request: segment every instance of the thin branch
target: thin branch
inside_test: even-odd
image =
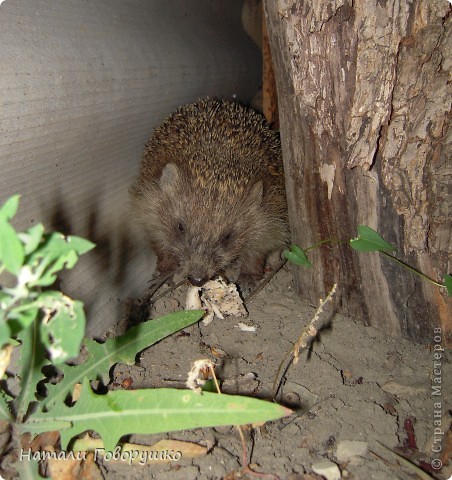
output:
[[[332,300],[337,288],[337,284],[334,284],[331,290],[325,300],[320,299],[320,304],[316,312],[309,325],[303,329],[301,334],[291,350],[285,355],[278,368],[273,386],[273,398],[275,398],[280,388],[282,377],[285,373],[289,367],[291,362],[294,364],[298,363],[300,350],[307,348],[324,325],[324,320],[320,318],[326,304]]]

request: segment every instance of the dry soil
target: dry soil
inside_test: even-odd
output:
[[[432,461],[442,460],[446,464],[450,453],[451,361],[448,352],[442,353],[440,361],[442,385],[438,395],[433,395],[432,384],[434,376],[434,334],[428,341],[430,345],[416,345],[406,340],[388,337],[384,332],[332,312],[333,305],[329,305],[323,315],[327,323],[309,349],[303,352],[297,365],[291,365],[278,378],[281,388],[276,401],[292,408],[294,412],[290,417],[268,423],[261,427],[245,429],[248,460],[253,470],[269,476],[255,477],[243,471],[243,449],[238,431],[234,427],[209,428],[151,436],[132,436],[129,441],[151,445],[164,437],[208,446],[208,454],[192,459],[182,459],[177,462],[140,466],[102,464],[106,478],[123,479],[220,479],[253,478],[310,479],[330,478],[387,480],[392,479],[450,478],[452,470],[445,465],[441,472],[431,467]],[[216,372],[226,392],[271,399],[279,366],[315,313],[315,308],[294,295],[290,271],[283,269],[248,306],[249,316],[245,322],[256,327],[256,332],[243,332],[236,327],[241,318],[215,319],[208,327],[200,323],[167,338],[143,352],[136,366],[117,365],[114,372],[115,383],[130,385],[134,388],[153,387],[170,387],[185,388],[185,381],[193,361],[202,358],[211,358],[217,365]],[[152,313],[153,317],[182,308],[186,290],[183,286],[170,295],[156,302]],[[402,455],[423,466],[429,473],[423,473],[403,460]],[[435,435],[434,413],[440,417],[442,435]],[[443,441],[439,453],[431,451],[439,440]]]

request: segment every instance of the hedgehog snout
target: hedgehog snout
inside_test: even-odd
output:
[[[206,283],[209,279],[207,276],[205,276],[201,278],[197,276],[188,275],[187,278],[190,283],[194,286],[200,287]]]

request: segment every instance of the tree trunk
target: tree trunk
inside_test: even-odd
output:
[[[370,226],[397,247],[397,257],[441,282],[450,269],[451,249],[451,211],[450,204],[451,144],[449,132],[450,116],[451,33],[450,6],[446,0],[363,2],[298,0],[265,0],[265,12],[277,84],[281,135],[286,173],[292,241],[305,248],[325,239],[346,240],[356,236],[358,223]],[[445,343],[452,343],[452,302],[444,290],[424,281],[378,253],[358,253],[345,244],[327,244],[308,252],[315,267],[295,270],[296,289],[302,296],[317,304],[336,281],[338,285],[337,310],[385,330],[392,335],[403,335],[422,342],[433,342],[435,327],[442,326]]]

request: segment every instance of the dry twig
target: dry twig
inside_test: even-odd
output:
[[[291,363],[295,364],[298,363],[299,358],[299,354],[301,350],[308,347],[317,335],[320,330],[325,326],[325,319],[320,318],[326,304],[331,301],[336,291],[337,285],[335,283],[325,300],[320,299],[320,304],[316,312],[309,325],[305,327],[294,346],[284,357],[278,368],[273,387],[273,391],[274,393],[273,398],[275,398],[280,388],[282,378],[281,373],[285,374]],[[283,370],[284,364],[286,366]]]

